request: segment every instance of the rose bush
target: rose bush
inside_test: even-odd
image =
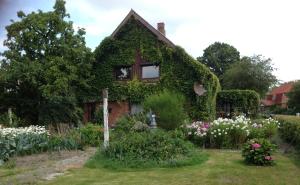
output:
[[[242,155],[244,158],[245,162],[249,164],[260,165],[273,165],[274,163],[274,159],[272,156],[272,154],[275,149],[276,145],[272,144],[266,139],[252,139],[245,143],[242,149]]]

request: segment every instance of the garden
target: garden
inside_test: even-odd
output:
[[[243,114],[237,115],[231,118],[219,118],[213,121],[190,120],[185,108],[185,101],[183,96],[171,91],[165,90],[157,94],[152,95],[146,98],[143,105],[145,111],[134,115],[127,115],[118,120],[116,127],[110,129],[110,142],[107,148],[103,148],[103,127],[92,123],[76,128],[71,128],[65,134],[50,131],[43,126],[35,126],[12,128],[0,128],[1,159],[0,178],[5,182],[22,183],[17,176],[28,170],[33,170],[18,164],[20,159],[31,155],[38,156],[42,153],[50,156],[57,155],[62,152],[73,151],[89,151],[91,146],[96,148],[79,168],[69,168],[61,173],[58,178],[51,178],[47,180],[40,178],[27,183],[56,184],[163,184],[172,182],[172,184],[296,184],[300,182],[298,175],[300,171],[299,156],[296,151],[299,146],[299,119],[289,116],[276,116],[272,118],[248,118]],[[150,111],[156,115],[157,126],[153,127],[152,115],[146,114]]]

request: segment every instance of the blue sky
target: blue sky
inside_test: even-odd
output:
[[[300,27],[299,21],[300,13],[299,9],[300,5],[300,0],[191,0],[126,0],[67,0],[66,5],[67,11],[71,14],[71,19],[74,23],[74,28],[81,27],[85,28],[87,33],[86,36],[87,46],[93,49],[99,44],[104,37],[110,35],[131,9],[133,9],[151,24],[155,27],[157,22],[165,22],[167,37],[176,44],[185,48],[188,53],[195,57],[201,56],[205,48],[216,41],[223,42],[230,44],[237,48],[240,52],[242,56],[251,56],[254,54],[260,54],[272,59],[274,66],[278,70],[273,73],[281,80],[286,81],[300,79],[300,63],[299,59]],[[55,0],[0,0],[0,51],[4,51],[3,41],[6,37],[5,26],[9,24],[11,19],[16,19],[16,12],[21,9],[26,13],[40,9],[44,11],[52,10]]]

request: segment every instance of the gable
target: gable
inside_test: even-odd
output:
[[[111,35],[112,39],[113,38],[117,36],[123,26],[129,21],[131,20],[129,19],[134,19],[146,28],[156,36],[158,40],[162,41],[170,47],[175,48],[175,44],[174,44],[164,35],[156,29],[139,15],[133,10],[131,8],[131,10],[128,14],[120,24],[114,31]]]

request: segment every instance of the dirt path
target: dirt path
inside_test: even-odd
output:
[[[67,170],[77,168],[81,168],[84,164],[95,152],[97,148],[88,148],[84,151],[64,151],[48,153],[38,154],[29,156],[19,157],[15,158],[16,163],[16,167],[12,170],[11,174],[4,176],[0,176],[0,185],[31,184],[35,184],[40,181],[47,180],[51,180],[56,177],[64,174]]]

